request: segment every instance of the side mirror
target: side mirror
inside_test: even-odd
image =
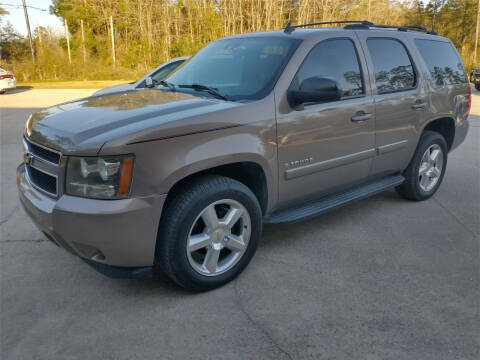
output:
[[[320,103],[322,102],[339,100],[343,94],[340,84],[335,79],[328,77],[312,77],[303,80],[297,89],[289,89],[287,92],[287,98],[291,106],[296,109],[301,109],[303,104],[312,103]]]
[[[152,76],[151,78],[150,76],[145,79],[145,86],[148,88],[152,88],[154,86],[154,82],[152,78]]]

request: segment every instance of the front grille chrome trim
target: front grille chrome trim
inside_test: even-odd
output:
[[[62,156],[62,153],[56,150],[44,146],[24,137],[22,138],[24,147],[28,152],[45,161],[55,165],[58,167]],[[35,146],[52,153],[56,154],[59,158],[58,162],[53,162],[37,153],[34,153],[31,148],[30,144],[32,144]]]
[[[53,197],[59,197],[59,183],[61,170],[62,154],[58,151],[44,146],[30,140],[25,137],[23,137],[25,172],[27,181],[36,189],[41,192]],[[31,173],[31,168],[55,179],[55,194],[44,187],[43,187],[35,182]],[[35,146],[58,156],[58,162],[54,162],[44,156],[33,150],[31,144]]]
[[[53,197],[58,197],[58,177],[53,175],[48,174],[46,174],[56,178],[56,193],[53,193],[45,189],[40,187],[41,186],[36,185],[34,181],[32,181],[29,171],[29,166],[27,165],[25,165],[25,172],[27,181],[36,189],[43,193],[44,193]],[[41,170],[37,169],[35,169],[41,172],[43,172]]]

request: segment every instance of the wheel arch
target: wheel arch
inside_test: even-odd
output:
[[[440,134],[444,137],[447,144],[448,152],[452,147],[455,136],[455,121],[452,117],[446,116],[444,117],[440,117],[432,120],[425,124],[420,134],[426,131],[434,131]]]
[[[187,169],[181,169],[171,176],[167,181],[168,185],[167,200],[173,196],[186,186],[196,179],[203,176],[210,175],[218,175],[231,178],[240,182],[249,188],[254,194],[258,200],[263,214],[267,212],[270,204],[272,200],[273,184],[269,184],[268,174],[263,167],[258,161],[246,160],[227,163],[221,162],[213,167],[212,165],[203,167],[201,163]]]

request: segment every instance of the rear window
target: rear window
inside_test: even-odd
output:
[[[428,67],[430,73],[435,84],[438,86],[467,83],[468,82],[465,70],[462,62],[457,52],[451,43],[439,41],[431,40],[416,39],[415,44]]]

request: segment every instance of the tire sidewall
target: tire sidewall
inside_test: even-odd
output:
[[[256,250],[261,235],[262,225],[262,221],[261,210],[253,194],[236,188],[229,189],[220,189],[212,193],[202,194],[197,202],[188,208],[180,215],[176,231],[172,229],[176,235],[172,254],[174,257],[171,262],[175,276],[181,284],[188,284],[189,288],[201,290],[208,290],[222,285],[230,281],[243,271],[250,261]],[[249,242],[245,252],[239,261],[230,269],[223,273],[216,276],[208,276],[200,274],[192,268],[188,259],[187,248],[187,242],[190,230],[194,222],[202,210],[212,203],[225,199],[230,199],[238,201],[245,207],[249,214],[251,221],[251,232]]]

